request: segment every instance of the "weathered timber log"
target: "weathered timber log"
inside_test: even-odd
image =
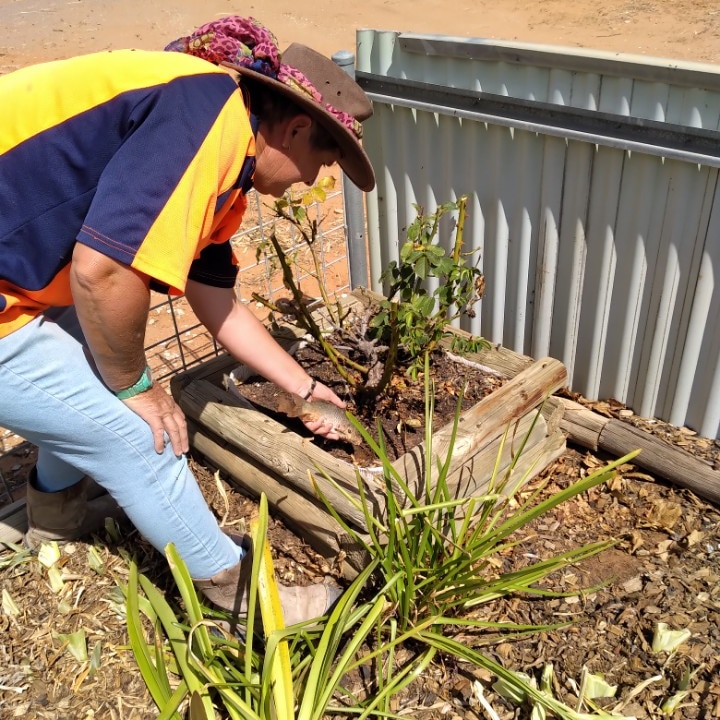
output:
[[[541,414],[534,409],[513,422],[482,448],[471,458],[472,466],[472,476],[478,490],[485,486],[494,474],[506,473],[516,462],[519,455],[526,450],[541,443],[548,434],[546,422]],[[463,466],[450,472],[447,481],[450,489],[459,491],[458,473],[471,462],[467,459]]]
[[[565,435],[559,430],[550,434],[539,434],[537,438],[530,436],[521,451],[514,453],[508,462],[504,462],[488,473],[487,466],[483,464],[479,470],[475,467],[483,454],[478,454],[467,462],[465,466],[458,469],[448,479],[448,484],[453,490],[453,496],[460,497],[476,496],[496,492],[508,496],[515,492],[545,469],[566,450]]]
[[[250,460],[241,456],[233,445],[214,436],[190,420],[188,424],[192,446],[211,463],[226,473],[230,481],[239,492],[257,500],[262,492],[267,496],[271,511],[278,516],[300,537],[306,540],[314,550],[328,559],[337,560],[341,551],[346,557],[341,562],[341,572],[347,580],[352,581],[364,566],[367,560],[362,550],[329,513],[310,499],[270,475]]]
[[[493,439],[499,437],[521,417],[542,404],[547,397],[566,383],[566,370],[563,364],[553,358],[544,358],[534,362],[463,414],[454,442],[453,470],[475,454]],[[419,488],[421,481],[432,483],[432,479],[423,476],[425,449],[423,443],[396,460],[394,465],[412,488]],[[446,426],[433,433],[433,453],[441,458],[445,456],[452,440],[452,426]]]
[[[531,447],[525,448],[521,454],[515,459],[512,469],[508,466],[498,472],[493,483],[488,485],[478,487],[471,481],[470,486],[466,487],[464,481],[460,481],[460,488],[459,497],[466,497],[497,493],[508,498],[518,491],[530,480],[539,474],[566,451],[565,435],[561,431],[557,431],[545,437]]]
[[[504,477],[522,449],[523,452],[543,441],[548,435],[545,419],[534,409],[512,423],[503,433],[495,437],[474,454],[458,456],[457,445],[453,447],[453,454],[446,480],[451,495],[457,497],[475,494],[481,494],[494,477]],[[410,480],[416,494],[425,492],[427,469],[426,445],[422,443],[416,447],[416,451],[412,457],[413,470]],[[444,464],[447,458],[437,448],[433,435],[432,457],[433,475],[438,463]],[[396,468],[406,470],[404,456],[393,463]],[[396,495],[402,492],[395,486]]]
[[[572,441],[595,452],[600,449],[600,437],[603,429],[610,419],[595,412],[574,401],[558,397],[552,399],[554,405],[562,406],[564,410],[561,423],[561,427]]]
[[[446,477],[446,482],[450,495],[456,498],[484,493],[494,478],[506,478],[508,488],[521,475],[517,465],[518,456],[543,443],[548,435],[546,422],[537,410],[532,410],[514,422],[504,431],[490,440],[484,447],[478,449],[472,448],[470,453],[458,454],[457,446],[453,446],[453,451]],[[392,463],[416,497],[422,498],[426,491],[427,463],[425,442],[415,447],[416,452],[411,462],[413,469],[409,479],[403,474],[406,468],[403,463],[406,454]],[[438,463],[443,464],[447,461],[447,447],[438,453],[435,442],[436,432],[433,436],[430,496],[434,488]],[[386,507],[385,490],[374,493],[375,504],[380,514],[375,517],[382,521],[386,519]],[[404,490],[392,476],[388,481],[400,507],[407,506]]]
[[[720,504],[720,472],[691,454],[629,424],[615,419],[605,417],[569,399],[555,398],[565,406],[561,427],[572,441],[593,451],[602,450],[616,457],[621,457],[636,450],[641,452],[631,461],[636,465],[681,487],[688,488],[698,495],[716,504]]]
[[[354,467],[335,458],[262,413],[237,406],[237,401],[227,392],[204,379],[186,384],[180,395],[180,406],[186,414],[200,425],[206,427],[219,437],[231,443],[251,461],[255,461],[309,497],[315,494],[308,478],[308,471],[312,472],[322,493],[339,513],[356,527],[363,528],[364,516],[333,483],[328,481],[317,471],[321,467],[337,484],[350,493],[357,492],[357,482]]]
[[[513,469],[512,482],[507,491],[511,493],[521,489],[523,485],[546,469],[566,451],[566,438],[563,432],[557,430],[547,436],[540,442],[522,452],[518,458]]]
[[[250,459],[239,454],[233,444],[218,438],[190,419],[188,426],[191,442],[194,448],[207,458],[210,462],[227,474],[232,484],[244,494],[257,499],[262,492],[267,496],[270,507],[284,518],[288,524],[310,543],[315,550],[326,557],[334,557],[340,549],[339,537],[346,534],[341,526],[328,514],[326,509],[307,497],[268,474],[266,470]]]

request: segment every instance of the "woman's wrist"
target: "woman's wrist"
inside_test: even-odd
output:
[[[306,401],[310,399],[314,392],[317,385],[317,380],[309,376],[308,377],[308,382],[303,385],[297,393],[302,399]]]

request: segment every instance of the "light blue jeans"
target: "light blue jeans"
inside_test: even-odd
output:
[[[220,529],[205,501],[184,457],[175,456],[169,443],[162,455],[155,452],[150,427],[109,391],[96,374],[82,342],[82,334],[73,308],[49,312],[0,340],[0,426],[16,433],[39,448],[37,471],[44,490],[59,491],[76,483],[85,475],[90,476],[116,500],[142,535],[160,552],[172,541],[195,579],[207,578],[239,562],[242,552]]]

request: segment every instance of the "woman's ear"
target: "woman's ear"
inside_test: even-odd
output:
[[[289,150],[292,139],[299,134],[307,132],[312,128],[313,120],[307,114],[298,114],[288,120],[283,133],[283,139],[282,146],[284,150]]]

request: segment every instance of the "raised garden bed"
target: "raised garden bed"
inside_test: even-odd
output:
[[[358,496],[358,474],[377,517],[384,516],[384,487],[372,468],[359,468],[354,464],[338,458],[258,409],[247,407],[243,400],[222,385],[227,376],[239,363],[229,356],[220,356],[172,379],[172,392],[188,418],[192,445],[214,465],[223,470],[240,490],[254,497],[264,491],[274,511],[318,552],[344,561],[347,576],[351,576],[363,566],[364,558],[326,509],[313,487],[313,480],[340,516],[360,531],[366,530],[364,516],[345,495]],[[470,408],[462,412],[453,451],[449,479],[451,489],[459,495],[484,494],[492,489],[493,478],[507,477],[505,489],[515,489],[540,472],[565,451],[565,436],[560,428],[562,409],[558,403],[540,413],[545,399],[566,384],[566,371],[562,363],[550,358],[532,360],[496,347],[467,358],[503,378],[503,384]],[[396,459],[393,464],[414,492],[423,493],[422,483],[435,481],[424,476],[426,446],[422,443]],[[452,426],[451,422],[433,432],[433,455],[444,459],[450,445]],[[290,325],[275,336],[288,348],[297,341],[300,332]],[[365,302],[362,291],[347,297],[348,304]],[[320,467],[333,481],[323,478]]]

